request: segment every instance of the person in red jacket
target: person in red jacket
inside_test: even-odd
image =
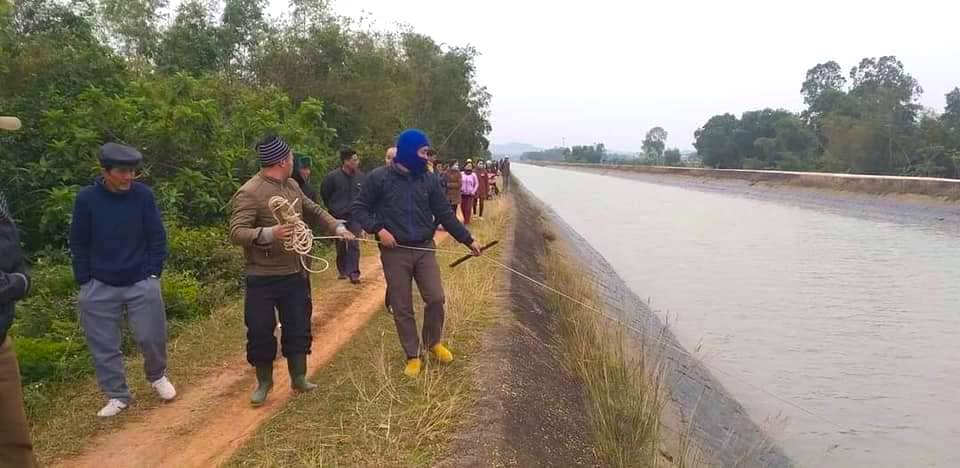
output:
[[[477,168],[476,175],[478,179],[478,189],[473,201],[473,213],[477,216],[479,220],[483,220],[484,207],[484,203],[489,194],[489,180],[484,160],[479,160]]]
[[[498,166],[496,162],[491,160],[489,164],[487,164],[487,175],[489,180],[489,184],[488,199],[492,199],[494,196],[498,196],[500,192],[497,181],[497,176],[499,175]]]

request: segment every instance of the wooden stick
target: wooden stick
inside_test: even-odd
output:
[[[471,254],[470,255],[466,255],[458,259],[449,265],[453,268],[475,256]],[[495,240],[481,247],[480,251],[482,252],[498,244],[499,240]]]

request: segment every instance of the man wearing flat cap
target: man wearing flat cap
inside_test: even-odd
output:
[[[113,417],[128,407],[132,396],[126,381],[121,345],[121,320],[125,312],[136,341],[143,355],[145,375],[160,398],[166,402],[175,398],[176,391],[166,376],[167,322],[160,281],[167,252],[165,231],[151,188],[134,180],[143,157],[135,148],[115,143],[107,143],[101,147],[99,155],[102,172],[92,185],[81,190],[76,199],[70,233],[70,245],[75,279],[80,285],[79,297],[80,320],[95,367],[98,382],[109,401],[97,414],[102,417]]]

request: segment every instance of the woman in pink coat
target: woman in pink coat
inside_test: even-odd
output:
[[[461,209],[464,224],[470,224],[473,205],[473,201],[479,187],[479,180],[476,174],[473,173],[473,162],[468,160],[464,167],[464,170],[461,176]]]

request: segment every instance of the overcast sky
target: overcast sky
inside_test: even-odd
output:
[[[953,0],[720,0],[611,1],[479,0],[336,0],[333,9],[344,16],[369,16],[381,28],[391,28],[400,22],[441,42],[456,45],[473,44],[480,52],[477,79],[492,92],[493,143],[525,142],[541,146],[603,142],[611,149],[638,150],[647,129],[659,125],[669,132],[669,145],[692,149],[693,131],[714,114],[778,106],[800,112],[803,104],[799,92],[806,70],[818,63],[833,59],[847,71],[864,57],[896,55],[925,89],[921,104],[943,111],[945,93],[960,84],[960,2]],[[285,7],[287,0],[271,0],[274,13]]]

